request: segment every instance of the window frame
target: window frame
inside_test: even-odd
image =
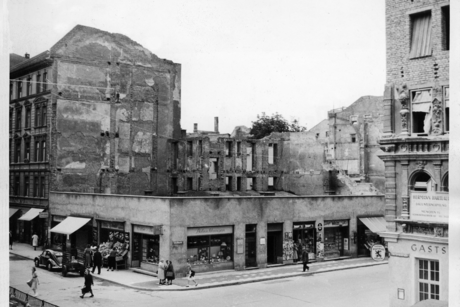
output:
[[[43,78],[42,91],[46,91],[47,89],[47,72],[46,69],[43,73]]]
[[[432,56],[433,50],[433,13],[431,9],[427,9],[427,10],[420,11],[409,15],[410,25],[410,31],[409,36],[410,34],[409,47],[409,59],[415,59]],[[417,46],[413,46],[414,32],[414,28],[415,20],[424,17],[426,17],[428,14],[430,17],[430,23],[428,27],[430,31],[430,47],[430,53],[428,54],[424,52],[418,51],[412,50],[414,49],[412,48]],[[417,54],[412,54],[415,53]]]
[[[431,87],[426,87],[424,88],[414,89],[410,90],[410,133],[413,135],[422,135],[426,134],[428,135],[431,133],[419,132],[415,132],[414,129],[414,120],[413,101],[417,92],[430,91],[430,94],[431,98],[430,102],[432,105],[433,97],[433,88]],[[424,113],[422,112],[416,112],[419,113]]]
[[[18,100],[20,98],[22,98],[22,82],[23,82],[22,80],[18,80],[17,83],[17,96]]]
[[[13,195],[18,196],[20,195],[21,186],[20,183],[20,174],[18,173],[14,173],[13,175],[14,179],[13,190]]]
[[[22,140],[19,138],[15,140],[15,146],[14,159],[14,163],[21,163],[21,157],[22,151],[21,153]]]
[[[24,176],[24,188],[22,192],[22,196],[27,197],[29,197],[30,185],[30,175],[29,173],[25,173]]]
[[[441,7],[442,29],[442,48],[445,52],[450,50],[450,5],[446,5]]]
[[[28,163],[31,159],[30,160],[31,151],[30,153],[31,140],[29,136],[29,138],[25,138],[24,141],[25,146],[24,149],[24,163],[26,159]]]
[[[30,129],[31,127],[31,115],[32,109],[30,105],[25,107],[25,129]]]
[[[41,74],[39,71],[36,76],[36,93],[40,93],[41,91],[41,83],[40,85]]]
[[[26,97],[32,94],[32,78],[29,76],[26,80]]]
[[[418,258],[417,265],[417,273],[416,277],[417,287],[417,302],[422,301],[427,299],[431,299],[440,300],[441,292],[441,278],[440,261],[435,259]],[[422,291],[421,286],[422,283],[428,285],[427,290],[429,292]],[[437,293],[433,294],[432,291],[433,290],[432,286],[438,286]],[[422,262],[428,264],[425,271],[425,266],[421,267]],[[437,271],[435,266],[435,270],[433,270],[432,265],[437,263]],[[426,279],[421,277],[426,270]],[[427,294],[427,298],[423,298],[420,296]],[[435,279],[437,275],[437,280],[436,280],[432,279],[434,273]],[[438,297],[433,298],[433,295]]]
[[[15,126],[15,130],[17,131],[22,129],[22,107],[17,107],[15,111],[15,120],[16,118]]]

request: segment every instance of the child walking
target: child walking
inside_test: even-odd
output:
[[[188,260],[187,263],[187,267],[188,273],[187,286],[185,287],[189,287],[189,284],[192,279],[195,284],[195,286],[198,286],[198,283],[196,282],[194,276],[195,278],[195,271],[193,271],[189,262]]]

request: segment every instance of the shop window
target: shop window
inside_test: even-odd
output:
[[[293,240],[295,245],[295,249],[297,252],[297,259],[301,259],[302,250],[306,249],[308,251],[310,260],[314,260],[316,257],[316,232],[314,223],[310,222],[294,222],[293,229]]]
[[[218,158],[210,158],[209,173],[209,179],[217,179],[218,169]]]
[[[449,132],[450,120],[450,112],[449,93],[449,87],[444,87],[444,91],[443,95],[444,101],[444,115],[445,131],[448,132]]]
[[[232,177],[228,176],[226,178],[225,176],[226,190],[227,191],[232,191]]]
[[[241,177],[239,177],[235,178],[237,179],[236,183],[237,181],[237,191],[241,191]]]
[[[237,155],[237,156],[241,156],[241,142],[237,142],[236,144],[237,148],[236,147]]]
[[[18,81],[17,84],[17,97],[18,99],[22,97],[22,81]]]
[[[21,139],[17,139],[15,143],[15,155],[14,162],[16,163],[20,163],[21,161]]]
[[[446,6],[442,7],[442,24],[443,30],[442,28],[443,34],[443,49],[446,50],[450,50],[450,6]]]
[[[356,143],[356,134],[352,134],[350,135],[351,137],[351,141],[352,143]]]
[[[233,233],[228,234],[196,236],[187,236],[187,259],[191,265],[213,264],[233,262]]]
[[[15,126],[16,130],[20,130],[21,129],[22,113],[22,108],[18,108],[16,111],[16,124]]]
[[[273,144],[269,144],[268,151],[268,163],[270,164],[274,164],[274,151]]]
[[[26,139],[25,140],[25,152],[24,159],[26,163],[30,161],[30,139],[28,138]]]
[[[28,96],[32,94],[32,84],[30,76],[28,79],[27,77],[26,88],[26,96]]]
[[[349,255],[349,225],[348,220],[336,220],[332,221],[324,221],[324,256],[327,258],[335,258],[340,257],[345,255]]]
[[[193,178],[191,177],[187,177],[187,190],[191,191],[192,189],[193,191]]]
[[[410,189],[414,191],[423,191],[428,192],[434,190],[433,183],[434,183],[430,175],[424,172],[421,172],[417,174],[412,178]]]
[[[225,154],[227,157],[231,157],[232,156],[232,152],[233,142],[231,141],[226,141],[225,144]]]
[[[247,178],[246,183],[247,181],[247,185],[246,189],[247,191],[252,190],[254,189],[253,182],[253,178]]]
[[[417,58],[427,56],[431,56],[432,52],[431,31],[431,10],[426,12],[418,13],[410,16],[411,22],[411,34],[410,51],[409,58]]]
[[[99,229],[100,251],[103,257],[107,256],[111,249],[115,248],[117,252],[117,256],[125,256],[129,247],[129,233],[124,231],[124,223],[122,222],[102,221],[98,221],[100,227]]]
[[[27,197],[29,196],[30,184],[29,178],[30,178],[28,174],[25,174],[24,179],[24,187],[23,196]]]
[[[40,72],[39,72],[36,77],[36,93],[40,93],[41,91],[41,76]]]
[[[275,190],[274,183],[274,177],[268,177],[268,189],[269,191],[273,191]]]
[[[192,157],[193,155],[193,142],[191,141],[187,141],[187,155],[188,157]]]
[[[420,90],[411,92],[412,116],[412,132],[416,134],[429,134],[431,129],[431,115],[432,93],[430,88],[425,90]]]
[[[419,292],[419,301],[430,299],[439,300],[440,292],[440,282],[439,261],[419,259],[419,270],[418,278]]]

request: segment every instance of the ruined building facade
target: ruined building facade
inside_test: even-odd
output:
[[[144,195],[146,190],[158,195],[168,195],[166,164],[161,162],[167,160],[168,139],[180,138],[180,101],[181,65],[160,58],[127,37],[119,34],[114,34],[83,26],[77,26],[48,50],[30,59],[12,58],[12,66],[10,70],[10,209],[21,209],[23,214],[30,209],[46,209],[48,190],[99,193],[130,194]],[[23,239],[29,243],[32,229],[23,235]],[[30,223],[34,224],[38,219],[36,210],[31,210],[36,212]],[[40,233],[41,238],[45,237],[44,233]]]
[[[416,302],[428,299],[447,300],[449,291],[448,239],[449,173],[449,84],[450,10],[449,1],[416,1],[386,0],[387,45],[387,82],[384,95],[384,133],[380,141],[383,152],[379,157],[385,162],[385,215],[387,223],[387,232],[381,233],[387,242],[390,253],[390,306],[411,306]]]

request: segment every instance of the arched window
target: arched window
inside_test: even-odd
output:
[[[435,190],[434,181],[428,173],[422,171],[415,174],[412,177],[410,188],[410,190],[415,191],[424,191],[428,192],[433,191]]]
[[[449,183],[448,174],[447,172],[444,176],[443,181],[442,179],[441,191],[443,191],[448,192],[449,190]]]

